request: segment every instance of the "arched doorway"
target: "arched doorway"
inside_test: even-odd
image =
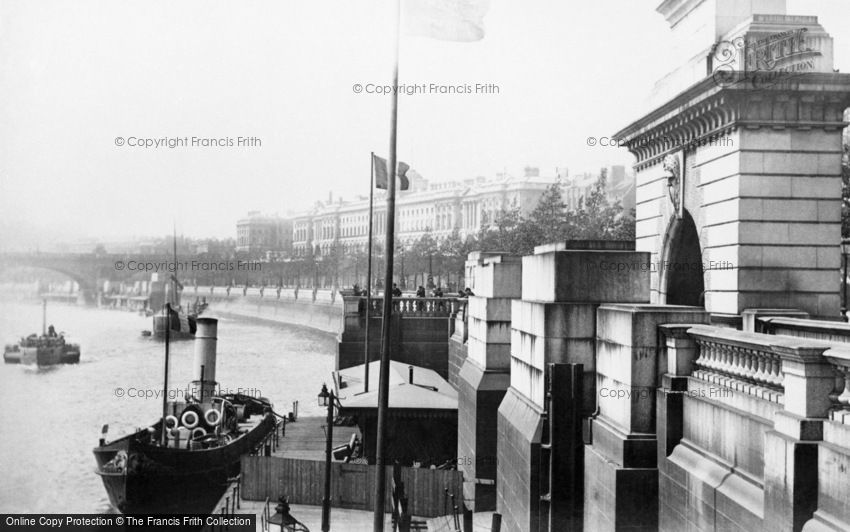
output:
[[[701,251],[697,229],[693,219],[686,209],[681,217],[673,220],[668,230],[662,263],[661,287],[665,295],[666,304],[704,306],[704,276]]]

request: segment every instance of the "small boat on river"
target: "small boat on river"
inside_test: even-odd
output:
[[[66,341],[63,333],[57,334],[53,325],[46,327],[46,299],[43,304],[43,317],[42,332],[40,336],[34,333],[20,340],[17,344],[5,345],[3,358],[5,363],[42,366],[48,366],[62,364],[75,364],[80,362],[80,346]]]

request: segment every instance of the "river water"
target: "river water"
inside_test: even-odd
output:
[[[48,306],[48,323],[65,332],[69,341],[81,344],[81,363],[40,369],[5,364],[0,367],[0,509],[0,513],[88,513],[112,511],[100,478],[96,475],[92,448],[97,444],[102,425],[109,424],[108,439],[115,439],[138,427],[149,426],[161,416],[163,376],[163,342],[141,336],[141,330],[151,330],[151,319],[131,313],[57,304]],[[299,327],[220,318],[218,329],[217,379],[222,390],[268,397],[282,415],[292,410],[292,401],[299,401],[299,416],[321,414],[315,400],[323,382],[330,380],[337,340],[331,335]],[[41,304],[0,301],[0,339],[4,344],[41,330]],[[179,394],[192,379],[193,341],[172,342],[169,389]]]

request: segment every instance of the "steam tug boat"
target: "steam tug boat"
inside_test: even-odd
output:
[[[151,426],[111,442],[106,441],[108,425],[104,426],[100,443],[93,450],[97,464],[97,473],[102,479],[112,505],[122,513],[169,514],[210,514],[228,486],[229,480],[240,473],[240,457],[256,450],[276,426],[276,417],[269,400],[238,394],[215,395],[217,320],[213,318],[200,318],[197,322],[194,349],[195,380],[191,384],[191,397],[185,401],[164,401],[164,417]]]
[[[34,333],[25,338],[21,338],[17,344],[6,345],[4,349],[4,363],[44,366],[63,364],[75,364],[80,362],[80,348],[78,344],[67,343],[63,333],[57,334],[53,325],[47,326],[47,302],[46,298],[43,302],[42,321],[42,332],[41,337]]]
[[[177,277],[175,270],[166,281],[160,281],[158,277],[151,279],[151,289],[150,304],[153,309],[162,308],[162,312],[154,313],[152,317],[152,334],[154,338],[161,339],[166,338],[166,329],[170,328],[170,339],[192,339],[196,333],[198,318],[207,306],[206,302],[202,303],[198,301],[184,309],[181,303],[181,296],[184,286]],[[173,263],[178,265],[176,231],[173,238]],[[170,311],[166,310],[165,305],[166,301],[170,306]]]
[[[26,338],[22,338],[18,344],[6,345],[4,351],[4,363],[45,366],[60,364],[75,364],[80,362],[80,348],[78,344],[67,343],[63,335],[55,336],[45,335],[39,336],[33,334]]]

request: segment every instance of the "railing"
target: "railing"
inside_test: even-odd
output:
[[[271,456],[278,448],[280,444],[280,438],[285,437],[286,419],[284,418],[276,420],[274,429],[261,440],[259,444],[252,450],[251,455],[256,455]],[[279,429],[281,433],[277,433]]]
[[[740,391],[782,404],[784,399],[782,364],[780,356],[770,346],[776,342],[776,337],[733,330],[726,331],[718,328],[697,326],[688,330],[688,334],[693,338],[698,347],[698,356],[694,362],[695,368],[692,377]]]
[[[258,298],[264,300],[303,300],[323,304],[334,305],[340,302],[343,291],[332,288],[292,287],[273,286],[269,285],[264,287],[230,286],[198,286],[188,287],[183,293],[183,297],[196,296],[212,296],[225,297],[229,299],[236,299],[242,297]]]
[[[467,299],[449,297],[442,298],[438,297],[421,298],[417,297],[394,297],[393,302],[393,313],[409,317],[446,317],[453,316],[465,308]],[[381,316],[383,312],[383,297],[376,297],[371,299],[371,305],[368,311],[370,316]],[[367,302],[367,298],[361,296],[357,309],[365,309]]]
[[[241,497],[241,475],[237,475],[236,477],[228,479],[228,487],[223,497],[219,502],[220,506],[210,514],[213,516],[219,515],[223,517],[235,514],[241,507],[240,501]],[[226,531],[229,527],[223,524],[218,526],[210,525],[206,526],[202,529],[206,532],[221,532]]]
[[[695,326],[687,329],[687,335],[696,345],[695,359],[689,376],[786,406],[786,410],[810,417],[825,417],[850,426],[850,347],[842,343],[758,333],[752,333],[707,326]],[[787,397],[794,397],[793,404],[786,404]]]

